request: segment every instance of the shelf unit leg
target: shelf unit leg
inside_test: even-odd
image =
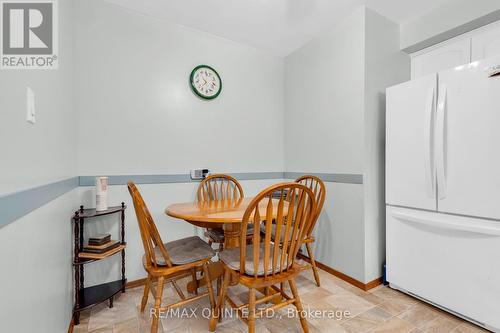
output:
[[[122,208],[121,215],[121,243],[125,245],[125,204],[123,201],[121,204]],[[121,270],[122,277],[122,281],[125,282],[125,250],[122,250],[121,254],[122,264],[122,272]],[[125,291],[125,284],[122,289],[122,293],[126,292]]]
[[[83,237],[84,235],[84,219],[82,218],[80,218],[79,237],[79,249],[83,249],[83,245],[84,241]],[[80,289],[83,289],[84,287],[84,269],[83,265],[80,265]],[[83,205],[82,207],[82,213],[83,211]]]
[[[122,282],[125,283],[125,254],[125,250],[122,250],[121,254],[122,262]],[[125,293],[125,284],[124,284],[122,288],[122,293]]]
[[[80,323],[80,314],[79,312],[75,312],[73,316],[73,321],[74,325],[79,325]]]
[[[113,301],[114,297],[112,297],[114,296],[110,297],[109,302],[109,308],[113,308]]]
[[[75,273],[74,271],[75,277],[75,301],[74,320],[74,324],[77,325],[79,324],[79,311],[80,302],[79,298],[80,284],[80,276],[79,265],[75,265],[74,267]],[[78,211],[75,212],[74,227],[74,262],[78,264],[79,258],[78,260],[79,246],[79,215]]]

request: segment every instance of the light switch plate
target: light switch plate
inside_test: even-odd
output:
[[[35,124],[36,120],[35,115],[35,98],[33,90],[29,87],[27,87],[27,116],[26,118],[27,122],[32,123],[30,124]]]

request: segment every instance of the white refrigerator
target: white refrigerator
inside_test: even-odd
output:
[[[387,279],[392,287],[415,296],[493,331],[500,333],[500,57],[473,63],[407,82],[387,89],[386,138],[386,235]]]

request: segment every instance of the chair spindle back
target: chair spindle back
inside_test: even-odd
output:
[[[167,267],[173,267],[167,251],[162,241],[153,219],[139,191],[133,182],[129,181],[128,184],[128,190],[132,197],[135,211],[137,218],[146,258],[146,265],[149,269],[151,267],[158,268],[158,263],[154,249],[156,247],[160,248],[160,253],[163,257]]]
[[[311,175],[305,175],[296,179],[295,182],[302,184],[309,188],[313,193],[315,198],[316,204],[316,210],[314,218],[309,228],[306,233],[306,237],[310,237],[313,231],[322,210],[326,195],[326,188],[324,183],[319,177]]]
[[[293,265],[297,253],[306,236],[306,232],[312,222],[316,208],[315,198],[313,192],[302,184],[291,182],[274,185],[262,191],[252,200],[244,214],[241,227],[240,252],[240,267],[246,267],[247,243],[245,237],[249,224],[254,224],[253,242],[253,271],[256,278],[259,274],[259,257],[263,255],[263,277],[274,276],[284,272]],[[273,243],[271,239],[273,220],[275,225],[275,235]],[[260,246],[261,237],[264,237],[263,244],[264,249],[262,254]],[[265,230],[265,234],[261,236],[261,225]],[[240,269],[240,275],[245,274],[245,269]],[[286,223],[294,219],[295,223]],[[289,200],[289,198],[296,198],[296,200]],[[261,211],[266,212],[261,215]]]
[[[236,200],[240,199],[244,197],[243,188],[236,179],[228,175],[222,174],[214,174],[207,177],[201,182],[197,192],[197,197],[198,201],[226,200]]]

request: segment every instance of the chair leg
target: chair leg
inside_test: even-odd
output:
[[[215,311],[213,311],[212,316],[210,320],[209,329],[212,332],[214,332],[216,328],[217,323],[222,316],[225,301],[225,297],[226,291],[230,281],[230,273],[226,268],[224,275],[222,286],[222,288],[218,296],[218,300],[217,302]]]
[[[248,332],[250,333],[254,333],[255,331],[255,306],[256,308],[255,301],[255,288],[251,288],[249,289],[249,293],[248,322]]]
[[[214,311],[215,307],[215,301],[212,283],[208,267],[208,263],[205,263],[203,266],[204,277],[205,277],[206,282],[209,296],[210,304],[212,312]]]
[[[186,298],[181,289],[177,284],[176,281],[172,280],[172,284],[178,295],[182,300],[186,299]]]
[[[270,294],[270,292],[271,288],[269,287],[265,287],[264,291],[264,295],[267,296],[271,295]],[[265,302],[267,303],[271,302],[269,301]]]
[[[223,251],[224,243],[222,242],[220,243],[219,244],[219,252]]]
[[[294,304],[298,311],[302,328],[303,328],[304,333],[308,333],[309,331],[306,318],[305,317],[305,313],[304,315],[302,304],[300,300],[296,284],[294,279],[292,279],[288,281],[294,298],[295,299]]]
[[[217,279],[217,296],[219,296],[220,292],[221,292],[222,282],[223,277],[221,276],[220,275]]]
[[[157,333],[158,329],[158,323],[159,319],[161,303],[163,293],[164,281],[164,277],[162,276],[158,278],[158,280],[156,290],[155,300],[154,311],[155,309],[154,315],[152,320],[151,333]]]
[[[195,295],[198,295],[198,282],[196,272],[196,267],[193,267],[191,271],[192,272],[192,276],[193,282],[195,285]]]
[[[148,277],[144,286],[143,296],[142,298],[140,311],[143,313],[145,309],[146,304],[147,304],[150,288],[150,284],[151,282],[149,276]]]
[[[314,276],[317,286],[320,287],[320,279],[313,252],[311,248],[311,244],[309,243],[305,243],[306,247],[311,263]]]
[[[210,247],[211,247],[213,243],[211,239],[209,237],[208,244]]]

